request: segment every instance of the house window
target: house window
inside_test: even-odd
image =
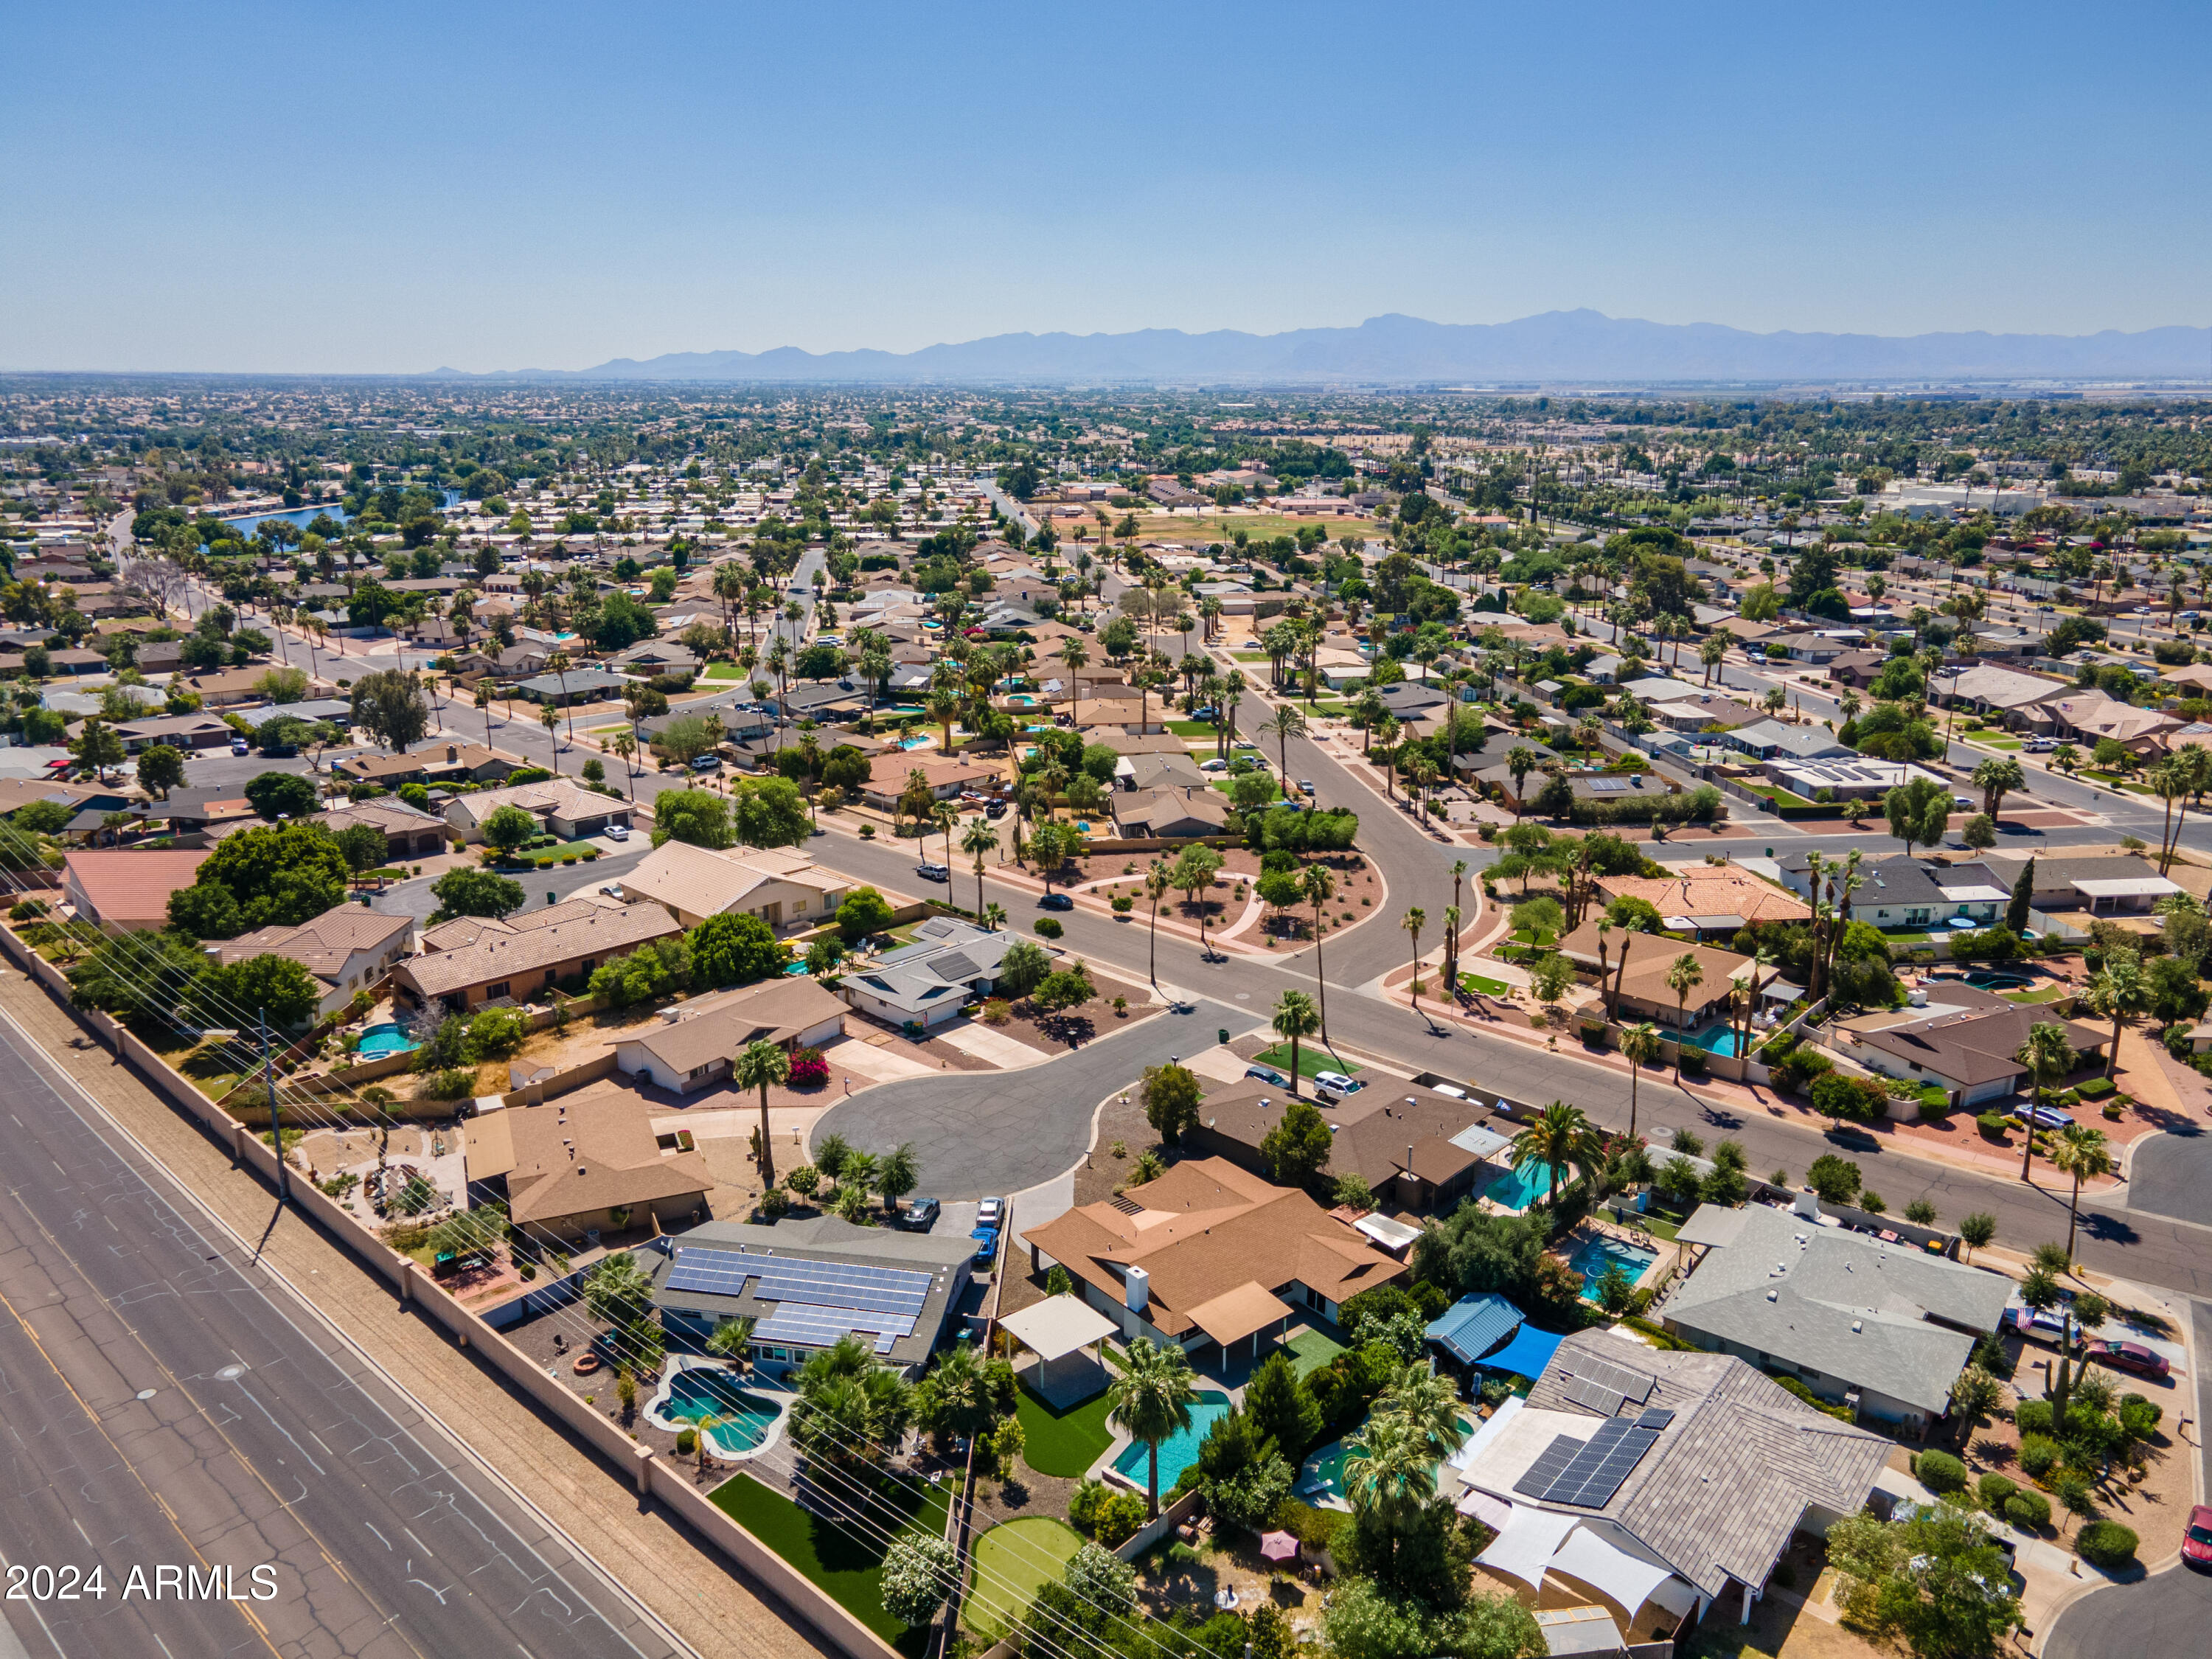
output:
[[[499,981],[486,987],[483,994],[485,1000],[492,1000],[510,995],[511,981]]]
[[[687,1080],[697,1080],[708,1075],[714,1069],[714,1061],[691,1068],[687,1074]]]

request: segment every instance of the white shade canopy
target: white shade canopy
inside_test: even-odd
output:
[[[1540,1589],[1543,1576],[1567,1534],[1579,1524],[1577,1517],[1515,1504],[1504,1528],[1477,1559],[1480,1565]]]
[[[1118,1331],[1118,1326],[1073,1295],[1059,1295],[1005,1316],[1000,1323],[1014,1338],[1048,1363],[1079,1351]]]
[[[1587,1526],[1580,1526],[1569,1536],[1551,1559],[1550,1568],[1593,1587],[1626,1611],[1632,1620],[1656,1588],[1673,1576],[1668,1568],[1645,1560],[1615,1546]]]

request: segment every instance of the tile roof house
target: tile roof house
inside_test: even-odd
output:
[[[645,943],[679,933],[683,927],[657,906],[589,907],[533,927],[496,922],[479,928],[472,943],[430,949],[400,963],[392,975],[396,996],[416,1007],[442,1000],[455,1012],[464,1012],[485,1001],[508,1000],[519,1005],[571,975],[587,975],[598,966]]]
[[[1753,959],[1728,950],[1654,935],[1626,932],[1613,928],[1608,941],[1608,984],[1618,984],[1617,1017],[1624,1024],[1636,1019],[1693,1031],[1711,1019],[1730,1017],[1735,988],[1745,984],[1759,989],[1776,984],[1779,970],[1771,966],[1762,971]],[[1599,970],[1598,916],[1593,917],[1559,942],[1559,953],[1594,975]],[[1686,954],[1697,963],[1701,976],[1679,1006],[1676,994],[1667,981],[1674,963]]]
[[[1862,883],[1851,896],[1850,917],[1887,930],[1940,927],[1953,916],[1962,916],[1985,925],[1999,918],[2009,898],[2010,881],[1981,862],[1948,864],[1917,860],[1901,854],[1862,860],[1857,869]],[[1790,890],[1810,901],[1814,896],[1808,855],[1798,850],[1784,854],[1778,861],[1781,880]],[[1840,878],[1834,864],[1825,866],[1820,897],[1834,903]]]
[[[511,805],[530,813],[545,830],[568,842],[601,834],[611,825],[633,826],[635,812],[630,801],[603,795],[573,779],[564,777],[479,791],[456,798],[445,809],[446,822],[471,842],[482,842],[483,823],[498,809]]]
[[[1599,879],[1599,891],[1607,901],[1626,896],[1642,898],[1659,910],[1664,927],[1672,931],[1731,936],[1748,921],[1809,921],[1810,908],[1794,896],[1744,871],[1722,866],[1692,867],[1664,878],[1606,875]]]
[[[1927,1006],[1863,1014],[1821,1027],[1820,1041],[1869,1071],[1943,1090],[1954,1106],[1972,1108],[2006,1099],[2033,1083],[2030,1073],[2015,1057],[2035,1024],[2051,1022],[2048,1007],[2019,1004],[1960,983],[1947,982],[1931,992]],[[2110,1035],[2100,1025],[2060,1020],[2076,1054],[2086,1057],[2100,1053]]]
[[[386,836],[387,860],[422,859],[444,852],[447,844],[447,828],[441,819],[391,796],[381,799],[340,805],[314,816],[336,836],[356,825],[366,824],[377,830]]]
[[[955,1018],[964,1005],[994,990],[1007,952],[1020,939],[1009,930],[989,931],[942,915],[921,923],[909,945],[848,966],[839,982],[838,992],[856,1011],[896,1025],[927,1029]]]
[[[679,1095],[727,1077],[733,1057],[756,1041],[769,1041],[788,1050],[831,1042],[842,1034],[846,1005],[808,976],[784,976],[766,982],[679,1004],[665,1012],[661,1021],[618,1036],[615,1044],[617,1070]]]
[[[1124,789],[1199,788],[1210,787],[1210,779],[1184,749],[1173,752],[1154,752],[1122,756],[1115,767],[1115,781]]]
[[[264,954],[281,956],[300,963],[322,988],[317,1018],[328,1018],[344,1007],[357,992],[374,988],[406,952],[415,921],[410,916],[384,915],[357,905],[343,904],[297,927],[272,927],[257,930],[210,947],[210,954],[224,965]]]
[[[174,716],[164,715],[117,723],[113,729],[123,740],[127,753],[135,754],[158,744],[188,751],[228,747],[234,734],[234,728],[213,714],[191,714]]]
[[[1996,665],[1979,664],[1938,673],[1931,688],[1934,701],[1946,704],[1965,703],[1983,714],[1997,713],[2007,717],[2008,724],[2045,729],[2052,720],[2049,705],[2069,695],[2074,688],[2062,682]]]
[[[481,745],[452,742],[431,742],[407,753],[386,755],[363,752],[335,763],[334,770],[357,781],[373,782],[392,789],[407,782],[437,783],[460,781],[477,783],[505,777],[521,763],[515,758]]]
[[[512,693],[538,702],[570,705],[618,699],[631,683],[624,675],[594,667],[572,667],[563,675],[546,673],[517,682],[511,689]]]
[[[909,774],[921,771],[933,798],[941,802],[996,777],[994,770],[923,751],[895,751],[878,756],[872,761],[870,776],[860,790],[864,802],[881,811],[894,811],[906,788]]]
[[[1304,1093],[1305,1103],[1317,1106],[1334,1133],[1326,1171],[1334,1176],[1358,1174],[1381,1199],[1392,1206],[1418,1212],[1446,1207],[1475,1189],[1505,1143],[1498,1133],[1468,1133],[1498,1119],[1492,1108],[1418,1085],[1385,1079],[1332,1105]],[[1198,1124],[1186,1132],[1185,1141],[1194,1151],[1228,1159],[1259,1175],[1267,1171],[1260,1145],[1279,1122],[1292,1097],[1282,1088],[1250,1079],[1207,1093]]]
[[[1383,1284],[1403,1285],[1408,1270],[1298,1190],[1276,1187],[1222,1158],[1180,1161],[1154,1182],[1130,1188],[1116,1198],[1075,1208],[1021,1235],[1030,1246],[1032,1270],[1042,1273],[1047,1259],[1067,1268],[1086,1303],[1121,1323],[1124,1335],[1173,1343],[1195,1356],[1229,1358],[1256,1353],[1259,1339],[1309,1311],[1334,1321],[1351,1296]]]
[[[2184,890],[2179,884],[2159,875],[2148,860],[2132,854],[2071,856],[2035,855],[2031,910],[2062,922],[2079,922],[2075,931],[2087,933],[2087,922],[2096,918],[2150,915],[2160,898]],[[2017,878],[2026,855],[1992,854],[1990,861],[2008,889]]]
[[[1949,1392],[1980,1336],[1996,1331],[2014,1286],[2006,1276],[1931,1255],[1913,1244],[1887,1242],[1796,1211],[1760,1205],[1729,1208],[1705,1204],[1680,1228],[1678,1242],[1699,1249],[1698,1266],[1668,1296],[1661,1316],[1670,1329],[1706,1348],[1794,1374],[1822,1399],[1843,1404],[1856,1394],[1862,1413],[1915,1428],[1948,1410]]]
[[[1597,1330],[1565,1337],[1524,1400],[1508,1401],[1450,1459],[1468,1490],[1458,1508],[1483,1517],[1498,1534],[1478,1561],[1543,1589],[1547,1574],[1593,1591],[1642,1641],[1661,1638],[1687,1615],[1704,1615],[1733,1585],[1748,1605],[1763,1589],[1796,1532],[1817,1534],[1862,1509],[1893,1448],[1889,1440],[1827,1417],[1734,1356],[1632,1348]],[[1613,1449],[1583,1460],[1598,1478],[1574,1483],[1577,1457],[1603,1435]]]
[[[1738,749],[1760,759],[1784,757],[1799,760],[1846,759],[1855,757],[1856,752],[1824,727],[1817,725],[1791,725],[1769,719],[1729,731],[1720,740],[1724,745]]]
[[[2057,699],[2050,705],[2057,732],[2091,742],[2109,738],[2141,755],[2162,749],[2164,735],[2179,727],[2183,722],[2172,716],[2120,702],[2099,691]]]
[[[173,890],[193,885],[199,866],[210,855],[208,848],[187,850],[75,849],[66,855],[62,894],[79,919],[90,919],[112,935],[167,926],[168,897]]]
[[[832,915],[854,885],[849,878],[817,865],[796,849],[740,848],[710,849],[672,840],[657,848],[621,880],[626,900],[658,903],[689,927],[721,913],[753,915],[779,929],[789,926],[818,926]]]
[[[637,1224],[647,1212],[665,1227],[694,1221],[706,1213],[706,1196],[717,1184],[702,1153],[663,1149],[641,1103],[628,1098],[592,1099],[572,1097],[535,1106],[514,1106],[471,1117],[464,1126],[466,1175],[471,1184],[504,1183],[512,1223],[535,1238],[574,1245],[596,1234]]]
[[[1222,835],[1231,807],[1225,796],[1207,786],[1116,791],[1110,799],[1116,828],[1127,838],[1178,838]]]

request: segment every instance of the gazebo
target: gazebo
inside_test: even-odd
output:
[[[1035,1391],[1057,1410],[1087,1399],[1105,1384],[1105,1366],[1095,1350],[1101,1340],[1119,1331],[1119,1326],[1073,1295],[1058,1295],[1003,1317],[1000,1324],[1009,1335],[1036,1355],[1038,1362],[1028,1381]],[[1073,1357],[1075,1363],[1065,1365],[1058,1364]]]

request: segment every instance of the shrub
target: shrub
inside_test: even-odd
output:
[[[453,1069],[434,1073],[424,1081],[418,1091],[419,1097],[440,1101],[460,1099],[472,1096],[474,1088],[474,1073],[471,1070]]]
[[[2075,1091],[2082,1101],[2097,1101],[2114,1092],[2116,1086],[2112,1079],[2098,1076],[2075,1085]]]
[[[2060,1449],[2057,1443],[2045,1434],[2023,1434],[2019,1453],[2020,1467],[2033,1479],[2041,1479],[2057,1463]]]
[[[676,1454],[680,1456],[689,1456],[696,1454],[697,1443],[697,1432],[695,1428],[687,1427],[678,1431],[676,1437]]]
[[[2162,1417],[2162,1407],[2138,1394],[2130,1394],[2124,1397],[2119,1406],[2118,1417],[2123,1428],[2136,1440],[2148,1440],[2157,1431]]]
[[[2008,1121],[2002,1114],[1991,1112],[1978,1115],[1976,1120],[1978,1129],[1985,1138],[2000,1140],[2004,1139],[2008,1127]]]
[[[1033,931],[1041,937],[1055,939],[1063,936],[1064,927],[1057,919],[1050,917],[1039,917],[1033,923]]]
[[[1976,1486],[1976,1496],[1984,1508],[1993,1512],[2001,1512],[2005,1504],[2019,1489],[2016,1483],[2002,1474],[1992,1472],[1981,1476]]]
[[[1116,915],[1127,915],[1133,909],[1134,899],[1127,896],[1121,896],[1111,900],[1111,908]]]
[[[1143,1527],[1147,1518],[1146,1500],[1132,1492],[1112,1492],[1098,1508],[1096,1517],[1096,1532],[1099,1542],[1109,1549],[1117,1547]]]
[[[2100,1520],[2086,1524],[2076,1536],[2075,1547],[2081,1559],[2098,1567],[2110,1569],[2122,1568],[2134,1560],[2139,1540],[2135,1531],[2114,1521]]]
[[[2054,1416],[2053,1407],[2049,1401],[2021,1401],[2015,1409],[2014,1417],[2016,1425],[2023,1438],[2030,1435],[2046,1436],[2051,1435]]]
[[[2002,1507],[2003,1517],[2013,1526],[2027,1529],[2039,1529],[2049,1526],[2051,1513],[2049,1501],[2039,1492],[2019,1489],[2006,1499]]]
[[[789,1070],[789,1084],[794,1087],[813,1087],[826,1085],[830,1069],[819,1048],[807,1047],[795,1051],[791,1057]]]
[[[1924,1486],[1940,1497],[1963,1490],[1966,1480],[1965,1467],[1959,1459],[1947,1453],[1931,1450],[1920,1453],[1913,1461],[1913,1472]]]

